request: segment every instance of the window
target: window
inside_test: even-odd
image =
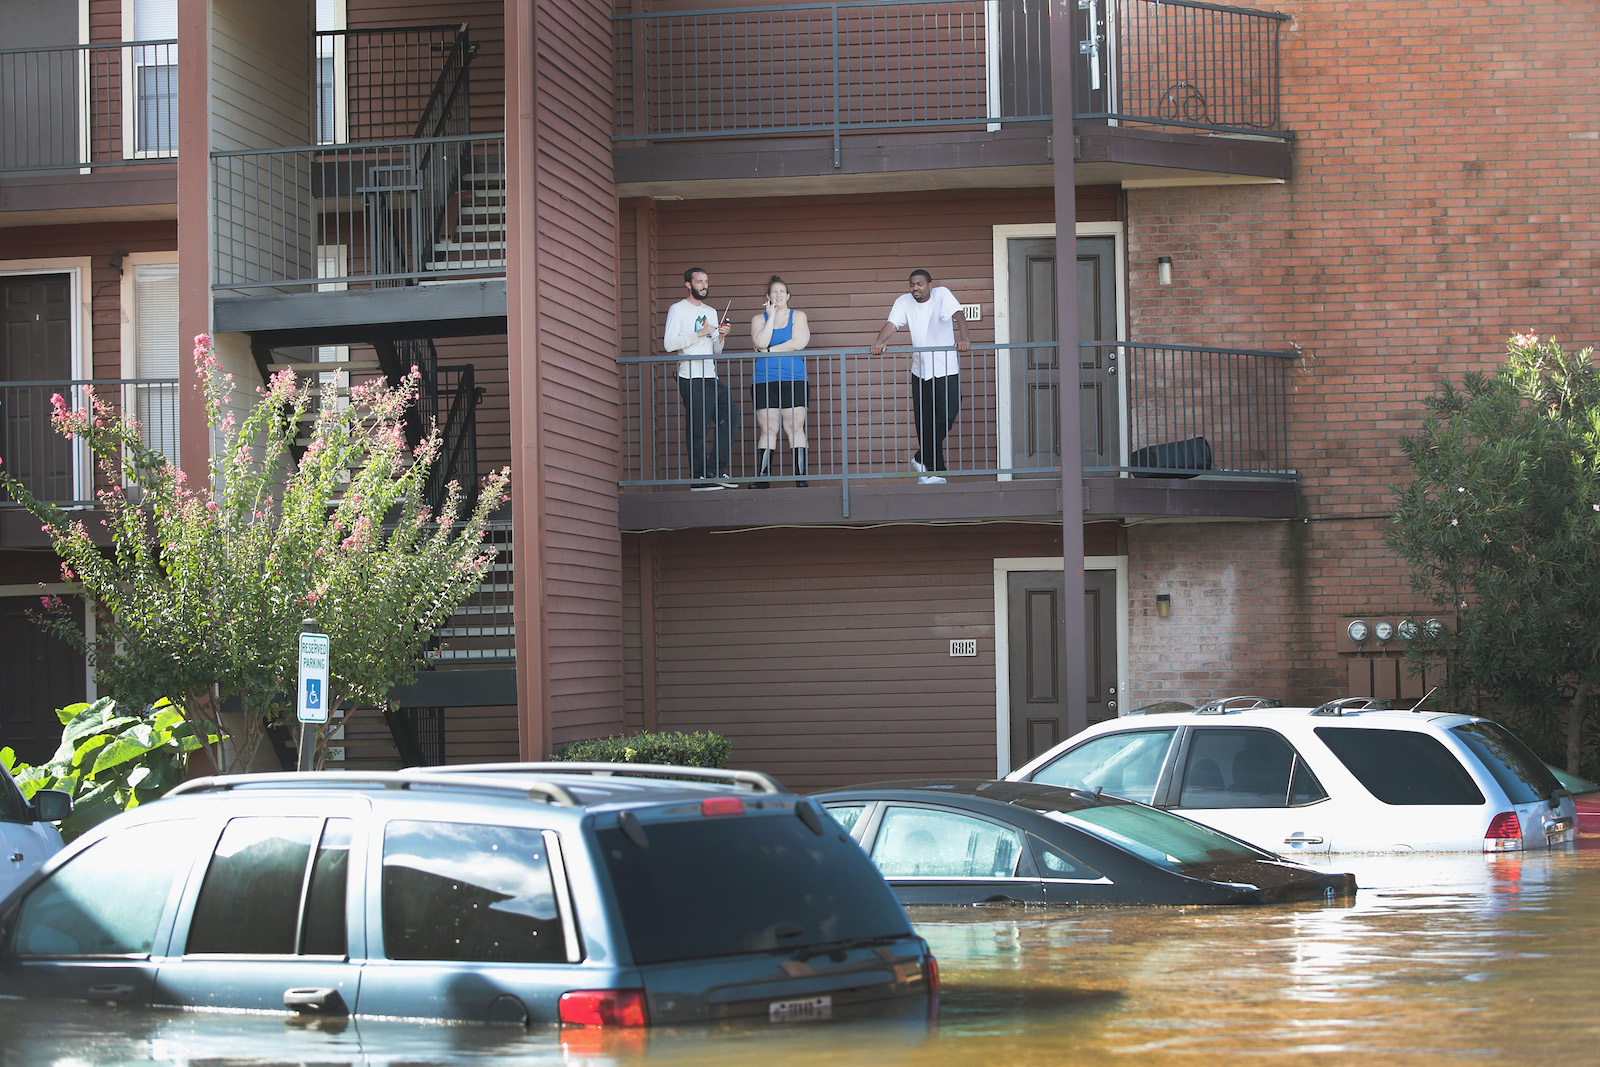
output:
[[[1177,731],[1173,728],[1115,733],[1095,739],[1073,749],[1034,773],[1030,780],[1043,784],[1100,790],[1113,795],[1146,803],[1153,800],[1163,764]]]
[[[395,820],[385,831],[382,894],[386,956],[391,959],[520,963],[561,963],[569,960],[543,833],[539,830],[496,826]]]
[[[194,827],[188,819],[137,825],[101,840],[77,855],[29,893],[17,914],[10,941],[12,952],[22,956],[148,956],[152,950],[157,927],[177,876],[188,867],[193,857]]]
[[[324,820],[316,817],[251,817],[230,819],[219,842],[202,886],[188,933],[187,954],[345,955],[345,924],[345,886],[351,822],[347,819]],[[303,915],[306,924],[302,944],[297,944]]]
[[[1038,867],[1044,879],[1081,880],[1095,880],[1104,876],[1077,858],[1031,834],[1028,838]]]
[[[1178,808],[1281,807],[1313,803],[1327,796],[1312,772],[1283,737],[1272,730],[1229,728],[1195,730],[1188,750]]]
[[[0,770],[0,822],[15,823],[26,822],[23,800],[18,790],[12,782],[7,772]]]
[[[178,385],[180,350],[178,323],[178,267],[175,262],[141,263],[133,266],[132,308],[134,346],[132,376],[141,383],[129,387],[133,394],[128,403],[139,423],[141,437],[148,447],[163,454],[171,464],[178,465]]]
[[[1455,754],[1437,739],[1421,732],[1351,728],[1317,727],[1315,733],[1371,794],[1383,803],[1399,806],[1428,805],[1481,805],[1486,800]]]
[[[316,0],[316,53],[315,58],[316,100],[315,127],[318,145],[341,144],[348,142],[348,93],[346,76],[347,38],[343,32],[346,28],[346,6],[344,0]]]
[[[132,84],[134,95],[133,117],[134,121],[133,147],[136,155],[174,155],[177,142],[177,79],[176,46],[172,44],[148,44],[133,48]],[[171,41],[177,37],[177,0],[133,0],[133,41]]]
[[[1181,871],[1190,867],[1227,861],[1268,859],[1268,855],[1252,846],[1202,825],[1159,809],[1127,804],[1101,804],[1075,811],[1058,813],[1053,817],[1167,869]]]
[[[872,860],[886,877],[1010,878],[1015,877],[1022,852],[1020,833],[1010,828],[959,813],[919,807],[891,806],[886,810],[872,849]]]
[[[1533,803],[1550,798],[1561,786],[1545,764],[1511,733],[1497,723],[1484,721],[1455,726],[1451,732],[1474,753],[1514,804]]]
[[[596,830],[596,836],[636,964],[647,964],[780,949],[801,949],[815,944],[909,934],[904,913],[865,854],[854,842],[836,833],[815,834],[790,812],[641,823],[648,847],[641,847],[617,827]]]
[[[827,811],[847,832],[852,832],[866,809],[866,805],[858,804],[841,804],[837,805],[825,805]]]

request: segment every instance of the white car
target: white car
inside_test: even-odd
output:
[[[8,771],[0,765],[0,898],[4,897],[47,859],[63,848],[63,839],[53,823],[67,817],[72,812],[69,794],[55,790],[39,790],[31,802],[25,799]]]
[[[1287,857],[1342,852],[1502,851],[1540,849],[1577,839],[1574,800],[1539,759],[1505,728],[1490,720],[1462,714],[1387,709],[1358,697],[1312,707],[1277,707],[1259,697],[1233,697],[1197,709],[1169,704],[1090,726],[1006,777],[1104,792],[1167,809]]]

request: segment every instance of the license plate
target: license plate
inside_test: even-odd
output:
[[[824,995],[810,998],[801,998],[770,1002],[769,1007],[769,1023],[788,1023],[827,1020],[832,1018],[832,997]]]

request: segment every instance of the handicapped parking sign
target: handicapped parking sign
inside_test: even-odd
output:
[[[328,720],[326,696],[328,682],[329,638],[326,634],[302,633],[299,637],[299,680],[297,706],[297,718],[302,723],[325,724]]]

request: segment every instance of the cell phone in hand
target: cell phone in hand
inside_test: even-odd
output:
[[[731,320],[729,316],[731,312],[731,307],[732,301],[730,300],[726,307],[723,315],[720,321],[724,325],[731,325]]]

